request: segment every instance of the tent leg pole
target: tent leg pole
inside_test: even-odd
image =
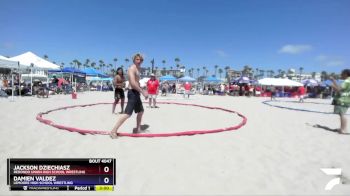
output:
[[[11,100],[9,101],[14,102],[14,78],[12,70],[11,69],[12,83],[12,93]]]

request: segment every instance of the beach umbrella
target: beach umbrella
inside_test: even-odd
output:
[[[170,75],[166,75],[161,77],[158,79],[161,81],[176,81],[177,80],[174,76]]]
[[[179,81],[189,82],[193,82],[197,80],[193,78],[188,76],[185,76],[181,78],[180,77]]]

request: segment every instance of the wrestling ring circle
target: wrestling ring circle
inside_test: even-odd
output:
[[[247,122],[247,118],[242,114],[238,112],[231,110],[219,107],[212,107],[201,105],[195,104],[191,104],[172,102],[156,102],[159,104],[171,104],[187,106],[199,107],[214,110],[218,110],[238,115],[242,120],[239,124],[224,128],[213,129],[209,130],[191,130],[179,132],[165,133],[137,133],[139,134],[131,133],[119,132],[117,136],[136,137],[160,137],[183,136],[188,136],[200,134],[219,133],[219,132],[230,131],[236,130],[244,126]],[[53,127],[64,130],[72,132],[77,132],[81,134],[90,134],[109,135],[110,131],[95,130],[83,129],[72,127],[61,125],[56,123],[51,120],[43,118],[44,116],[52,112],[74,108],[81,107],[86,107],[100,105],[111,104],[113,103],[95,103],[93,104],[76,105],[70,106],[62,107],[50,110],[37,114],[36,119],[40,122]]]

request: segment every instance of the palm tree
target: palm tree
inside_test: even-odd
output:
[[[226,72],[226,77],[228,82],[230,82],[230,77],[228,73],[229,69],[230,71],[230,66],[227,66],[224,68]]]
[[[252,68],[250,67],[252,66],[246,65],[245,65],[242,72],[244,76],[245,75],[246,75],[250,76]]]
[[[74,64],[74,67],[75,69],[79,61],[76,59],[75,59],[71,62]]]
[[[109,71],[113,68],[113,64],[111,63],[108,64],[109,70]]]
[[[167,60],[162,60],[163,67],[165,67],[166,61]]]
[[[194,73],[194,68],[193,67],[189,70],[191,70],[191,76],[193,79],[194,76],[193,71]]]
[[[313,79],[315,79],[316,73],[317,72],[312,72],[311,74]]]
[[[77,68],[80,69],[80,66],[83,64],[79,61],[75,62],[77,63]]]
[[[61,67],[63,68],[65,64],[66,63],[61,62]]]
[[[304,68],[302,67],[299,68],[300,75],[299,78],[300,76],[300,80],[301,82],[301,78],[302,72]]]
[[[281,77],[281,75],[282,69],[278,69],[278,76]]]
[[[206,69],[205,72],[206,70],[205,76],[207,77],[209,70]]]
[[[220,76],[220,80],[221,79],[221,75],[223,72],[224,71],[220,68],[219,67],[218,72]]]
[[[162,76],[166,75],[166,67],[163,67],[161,73]]]
[[[281,72],[281,76],[283,79],[286,73],[283,69]]]
[[[176,63],[177,70],[179,70],[180,66],[179,61],[180,63],[180,58],[176,57],[174,60]],[[178,72],[177,72],[177,73],[178,78],[180,73]]]
[[[88,59],[86,59],[84,64],[83,65],[84,69],[89,66],[90,60]]]
[[[204,66],[202,67],[203,71],[203,76],[205,76],[205,75],[206,71],[205,73],[206,67]]]
[[[44,54],[46,55],[43,56],[45,60],[48,60],[48,55]]]
[[[321,74],[321,80],[323,81],[327,80],[329,76],[327,72],[326,71],[322,71]]]
[[[260,74],[262,77],[263,78],[265,74],[265,70],[259,70]]]
[[[216,65],[214,66],[215,70],[215,78],[217,74],[217,68],[220,66]]]
[[[126,57],[125,60],[124,59],[125,62],[126,67],[127,66],[129,61],[128,57],[127,59]]]
[[[113,68],[110,70],[110,74],[112,75],[115,75],[116,70]]]
[[[117,63],[118,59],[116,58],[113,59],[113,60],[115,63],[115,67],[117,70]]]
[[[94,62],[92,62],[91,65],[92,68],[95,68],[96,67],[96,63]]]
[[[179,67],[180,65],[179,66],[180,58],[176,57],[178,58],[175,58],[176,66]]]
[[[199,78],[200,72],[200,68],[197,68],[197,78]]]
[[[103,72],[104,61],[103,60],[99,60],[99,67],[102,71]]]

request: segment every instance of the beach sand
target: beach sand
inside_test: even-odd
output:
[[[158,138],[142,138],[120,137],[114,141],[105,135],[84,135],[57,129],[43,124],[36,120],[37,113],[65,106],[113,101],[113,92],[86,92],[78,94],[78,99],[73,99],[68,95],[56,95],[45,99],[33,97],[15,98],[14,103],[7,99],[0,99],[1,117],[0,158],[0,195],[103,195],[107,194],[120,195],[160,194],[164,195],[189,194],[203,195],[224,194],[262,194],[331,195],[340,194],[345,195],[350,193],[350,184],[337,185],[330,191],[324,190],[325,186],[334,177],[325,175],[319,168],[342,168],[343,177],[350,179],[350,135],[341,135],[322,128],[314,128],[316,124],[334,129],[339,127],[339,117],[335,115],[288,110],[269,106],[261,103],[271,98],[218,96],[208,96],[194,95],[188,100],[179,95],[166,97],[159,97],[159,101],[179,102],[221,107],[237,111],[246,116],[248,120],[246,125],[237,130],[212,134]],[[10,192],[6,182],[6,158],[89,158],[91,157],[117,158],[116,184],[114,192]],[[149,125],[148,132],[153,133],[167,133],[177,131],[224,128],[240,123],[242,119],[235,114],[190,106],[165,105],[159,104],[160,108],[156,109],[147,108],[144,103],[145,113],[143,124]],[[50,113],[45,117],[58,123],[75,127],[110,131],[120,114],[111,114],[111,105],[97,105],[90,107],[69,109]],[[306,99],[304,104],[296,103],[297,99],[281,99],[270,104],[326,112],[332,112],[331,100]],[[131,133],[136,121],[134,114],[119,131]],[[116,111],[121,109],[117,104]]]

